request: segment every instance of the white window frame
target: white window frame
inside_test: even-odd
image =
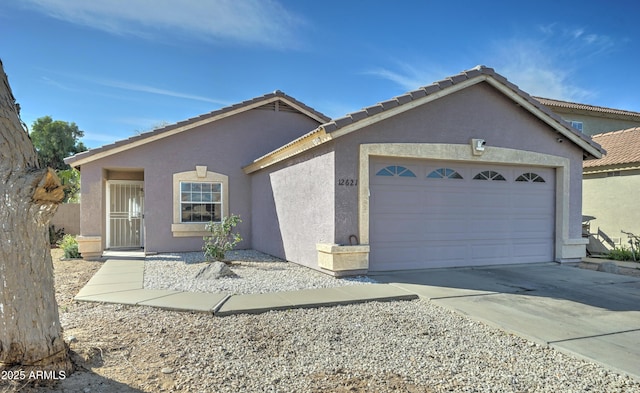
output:
[[[174,237],[196,237],[208,235],[206,228],[207,222],[182,222],[181,199],[181,183],[185,182],[196,183],[216,183],[221,184],[221,220],[229,215],[228,176],[219,173],[208,171],[206,166],[196,166],[196,171],[191,171],[181,172],[173,174],[173,221],[171,228]]]
[[[206,204],[215,205],[219,206],[220,219],[222,219],[222,211],[223,205],[222,196],[224,192],[224,188],[221,182],[195,181],[183,181],[178,182],[180,183],[180,207],[181,211],[180,218],[180,223],[195,223],[222,222],[220,221],[209,220],[201,221],[184,221],[183,205],[188,204]],[[219,185],[221,191],[212,191],[212,195],[219,193],[220,195],[220,200],[218,201],[210,200],[212,201],[198,201],[192,200],[186,201],[182,199],[182,195],[186,192],[183,189],[183,184],[194,184],[209,185],[213,186],[215,185]]]
[[[572,127],[578,130],[582,133],[584,133],[583,128],[583,122],[581,121],[572,121],[574,120],[570,121]]]

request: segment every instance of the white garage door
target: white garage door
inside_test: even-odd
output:
[[[372,160],[370,171],[370,271],[381,271],[445,267],[540,262],[554,261],[555,185],[555,171],[550,168],[492,165],[479,165],[413,160],[386,159]]]

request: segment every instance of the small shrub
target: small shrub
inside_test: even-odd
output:
[[[74,236],[69,234],[65,234],[60,244],[60,248],[62,248],[64,252],[64,258],[80,258],[80,254],[78,248],[78,244]]]
[[[59,246],[60,243],[65,235],[64,228],[56,229],[55,225],[50,225],[49,228],[49,242],[51,247],[55,247]]]
[[[608,258],[613,260],[624,261],[630,261],[634,260],[634,256],[632,251],[630,249],[622,247],[616,247],[608,254]],[[635,261],[640,260],[640,252],[636,250],[635,255]]]
[[[206,229],[211,233],[203,238],[205,244],[203,247],[204,254],[207,261],[224,261],[225,255],[226,252],[232,250],[237,244],[243,240],[239,233],[233,233],[233,228],[242,221],[238,215],[230,215],[229,217],[225,217],[220,223],[209,222],[206,226]]]

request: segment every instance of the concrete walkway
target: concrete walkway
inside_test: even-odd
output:
[[[73,299],[80,301],[86,301],[151,306],[170,310],[210,312],[218,316],[222,316],[241,313],[259,313],[269,311],[295,308],[327,306],[374,301],[408,300],[417,299],[418,295],[397,287],[384,284],[352,285],[334,288],[311,289],[297,291],[260,294],[234,295],[219,293],[186,292],[170,290],[143,289],[144,259],[111,259],[106,261],[99,271],[93,276]]]
[[[640,278],[599,272],[554,264],[532,266],[520,265],[514,266],[459,269],[446,269],[375,276],[375,279],[417,294],[440,306],[451,309],[488,324],[540,344],[549,346],[566,353],[599,363],[608,368],[640,379]]]
[[[257,313],[273,310],[307,307],[314,307],[372,301],[408,300],[420,297],[516,335],[576,356],[599,363],[607,368],[630,375],[640,381],[640,278],[605,273],[554,264],[449,269],[403,272],[372,276],[382,284],[354,285],[344,287],[249,295],[235,295],[143,289],[144,260],[108,260],[78,294],[76,300],[151,306],[173,310],[210,312],[218,316],[242,313]]]

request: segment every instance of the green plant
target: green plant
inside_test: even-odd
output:
[[[634,256],[632,250],[625,247],[616,247],[608,253],[608,258],[610,259],[622,261],[629,261],[634,260]],[[640,260],[640,251],[635,250],[635,260]]]
[[[64,252],[64,258],[78,258],[81,256],[78,249],[78,244],[74,236],[69,234],[65,234],[60,244],[60,248],[62,248]]]
[[[242,221],[238,215],[231,215],[221,220],[219,223],[213,222],[207,223],[206,228],[210,234],[203,238],[204,242],[203,251],[207,261],[224,261],[226,251],[233,249],[237,244],[243,240],[239,233],[233,233],[233,228],[237,226]]]
[[[55,247],[59,246],[60,243],[65,235],[64,228],[56,229],[55,225],[50,225],[49,228],[49,242],[51,247]]]
[[[72,167],[71,169],[61,170],[57,170],[56,172],[61,182],[64,187],[65,198],[62,203],[80,203],[80,172]]]

